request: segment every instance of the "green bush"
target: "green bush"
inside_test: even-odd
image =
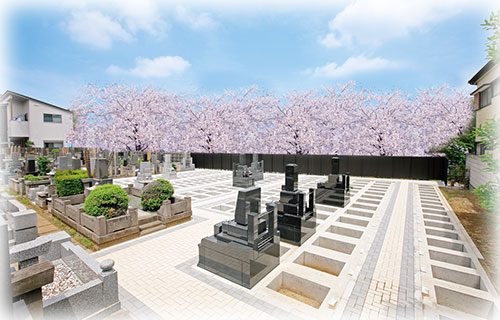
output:
[[[27,175],[25,175],[24,178],[25,180],[30,181],[39,181],[44,180],[43,178],[35,176],[31,174]]]
[[[91,216],[103,216],[108,219],[125,214],[128,208],[129,198],[125,190],[119,186],[110,184],[107,184],[96,187],[85,200],[84,211]]]
[[[171,198],[174,192],[172,185],[167,180],[159,179],[147,185],[144,189],[141,195],[141,203],[144,210],[151,211],[157,211],[161,206],[164,200],[167,200]]]
[[[39,157],[37,160],[39,172],[41,175],[45,175],[49,172],[49,168],[48,166],[50,162],[50,160],[46,157]]]
[[[481,185],[475,189],[474,188],[474,193],[478,196],[479,200],[481,206],[491,212],[497,213],[498,214],[500,210],[500,190],[498,186],[500,185],[497,181],[497,183],[490,181],[484,185]]]
[[[84,192],[83,184],[80,179],[87,177],[87,172],[84,170],[57,170],[55,174],[55,183],[57,187],[57,191],[59,196],[67,196],[71,195],[80,194]]]

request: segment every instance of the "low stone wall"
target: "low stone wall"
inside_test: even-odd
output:
[[[49,299],[43,301],[44,317],[48,319],[66,319],[103,318],[119,310],[121,306],[119,299],[117,271],[112,268],[114,263],[111,260],[101,264],[80,247],[75,245],[70,242],[66,242],[61,245],[61,257],[65,264],[70,267],[73,271],[83,283],[82,285],[67,291]]]
[[[64,222],[96,243],[101,244],[119,239],[123,237],[139,233],[138,222],[138,214],[136,208],[129,208],[126,214],[115,218],[107,219],[103,216],[91,216],[84,212],[83,208],[75,206],[84,203],[85,199],[84,194],[71,196],[58,198],[54,198],[51,205],[50,212]]]
[[[173,196],[170,200],[165,200],[162,205],[158,211],[158,213],[163,224],[167,224],[183,219],[188,218],[192,216],[191,197],[177,197]]]

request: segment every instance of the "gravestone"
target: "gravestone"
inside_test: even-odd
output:
[[[277,204],[278,212],[278,228],[280,231],[280,236],[283,241],[296,245],[301,245],[315,233],[316,225],[316,211],[314,203],[314,196],[315,190],[311,187],[307,193],[298,190],[298,166],[295,164],[287,164],[285,170],[285,182],[280,193],[280,199]]]
[[[256,182],[264,179],[264,162],[263,160],[259,161],[258,158],[258,154],[253,154],[252,156],[252,160],[250,168],[250,170]]]
[[[181,165],[182,171],[186,171],[193,170],[195,169],[195,165],[192,162],[192,158],[188,152],[184,152],[182,155]]]
[[[108,184],[112,184],[113,179],[109,177],[108,164],[107,159],[102,158],[98,158],[96,159],[95,160],[95,169],[93,173],[93,179],[96,185]]]
[[[170,162],[170,154],[165,154],[163,157],[164,161],[163,162],[163,169],[161,177],[166,180],[178,179],[177,178],[177,172],[172,166],[172,162]]]
[[[36,172],[36,156],[33,154],[28,154],[27,157],[27,163],[26,174],[35,174]]]
[[[340,207],[344,207],[349,204],[350,200],[350,190],[349,186],[350,182],[350,177],[348,173],[344,174],[343,175],[339,174],[339,157],[332,157],[332,173],[328,175],[328,180],[323,183],[318,183],[315,197],[316,203],[332,206]]]
[[[152,175],[151,164],[150,162],[144,161],[140,163],[139,175],[138,173],[135,183],[135,187],[141,189],[146,185],[151,182],[153,181]]]
[[[68,170],[69,168],[68,157],[66,156],[61,156],[57,157],[57,168],[60,170]]]
[[[265,212],[261,213],[261,187],[251,187],[239,191],[237,201],[234,220],[220,222],[214,226],[214,235],[202,239],[199,245],[199,259],[198,266],[236,283],[247,288],[251,288],[270,272],[279,265],[280,251],[280,238],[277,226],[277,210],[274,204],[268,204]]]
[[[95,169],[96,165],[96,158],[90,158],[90,165],[92,174],[94,174]]]
[[[76,158],[72,158],[71,160],[71,164],[72,170],[80,170],[82,166],[82,163],[80,159]]]
[[[251,171],[245,163],[245,155],[240,153],[239,158],[239,164],[233,163],[233,186],[238,187],[247,188],[251,186],[254,186],[255,182],[253,175]]]

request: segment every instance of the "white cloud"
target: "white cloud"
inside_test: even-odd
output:
[[[148,77],[163,78],[182,73],[192,65],[188,61],[178,56],[161,56],[153,59],[138,57],[136,60],[136,64],[135,68],[129,69],[123,69],[117,66],[112,65],[107,68],[107,72],[114,74],[128,74],[148,78]]]
[[[362,55],[349,58],[340,66],[333,62],[326,64],[326,65],[306,70],[305,73],[311,75],[332,78],[344,78],[352,76],[356,74],[397,68],[402,65],[399,63],[378,57],[374,58],[368,58]]]
[[[112,46],[112,42],[115,40],[129,41],[133,38],[131,34],[124,29],[118,22],[114,21],[109,17],[97,11],[79,11],[73,13],[69,22],[64,24],[72,39],[83,44],[87,44],[99,49],[108,49]]]
[[[449,18],[465,10],[474,9],[474,6],[484,5],[490,1],[480,1],[476,5],[474,1],[462,0],[424,0],[412,1],[390,0],[358,0],[348,5],[329,22],[329,33],[317,40],[327,47],[338,47],[344,45],[358,44],[372,46],[377,46],[391,39],[405,36],[414,30],[422,30],[430,25]]]
[[[209,29],[213,28],[218,24],[214,21],[208,13],[204,13],[196,14],[190,10],[183,6],[178,5],[175,9],[176,15],[177,20],[187,25],[193,29],[199,30],[200,29]]]

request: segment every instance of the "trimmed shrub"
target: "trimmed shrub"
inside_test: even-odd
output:
[[[83,193],[84,189],[83,184],[80,179],[87,177],[87,172],[84,170],[57,170],[55,174],[55,183],[57,187],[57,191],[59,196],[67,196],[72,195],[79,194]]]
[[[129,198],[125,190],[119,186],[110,184],[107,184],[96,187],[85,200],[84,211],[91,216],[103,216],[108,219],[122,215],[126,213],[128,208]]]
[[[157,211],[161,206],[164,200],[167,200],[171,198],[174,192],[174,188],[172,186],[169,181],[163,179],[159,179],[150,183],[145,186],[141,195],[141,203],[144,210],[151,211]]]
[[[43,178],[35,176],[31,174],[27,175],[26,174],[23,178],[28,181],[39,181],[44,180]]]
[[[38,167],[40,175],[46,175],[49,171],[49,166],[50,160],[46,157],[40,157],[37,159]]]

